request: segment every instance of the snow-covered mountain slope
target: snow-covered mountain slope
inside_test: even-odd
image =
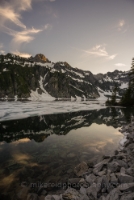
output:
[[[83,71],[83,70],[71,67],[67,62],[60,62],[54,63],[50,61],[42,54],[38,54],[34,57],[26,59],[12,54],[5,55],[0,55],[0,99],[15,99],[42,100],[67,99],[83,100],[91,98],[106,98],[112,94],[112,88],[116,83],[120,89],[118,96],[122,94],[127,86],[128,82],[127,72],[123,72],[119,71],[109,72],[106,74],[102,74],[94,75],[89,71]]]
[[[103,75],[104,74],[100,74],[94,75],[95,77],[98,81],[98,87],[100,92],[105,96],[111,96],[112,94],[113,89],[115,86],[115,84],[118,88],[118,91],[117,96],[120,97],[121,97],[125,90],[127,89],[128,85],[129,79],[128,75],[129,71],[124,71],[124,72],[116,70],[113,72],[109,72]],[[102,96],[101,94],[100,96]]]

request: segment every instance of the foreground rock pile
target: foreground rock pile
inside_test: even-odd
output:
[[[97,200],[95,199],[104,200],[134,200],[134,122],[132,122],[128,125],[123,127],[121,131],[126,136],[126,140],[123,147],[118,151],[116,150],[114,156],[104,156],[102,161],[94,165],[91,163],[87,163],[83,162],[79,164],[79,165],[75,167],[74,172],[77,176],[77,178],[70,178],[68,181],[68,188],[60,193],[55,195],[49,195],[45,193],[45,188],[40,195],[33,193],[28,193],[25,199],[30,200]]]

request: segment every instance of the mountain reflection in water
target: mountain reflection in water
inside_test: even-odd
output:
[[[16,120],[1,122],[0,125],[0,177],[0,192],[6,195],[10,194],[11,199],[18,199],[17,193],[20,189],[20,183],[25,182],[28,184],[39,181],[46,182],[66,182],[70,178],[75,177],[73,170],[76,165],[83,161],[90,162],[97,162],[103,154],[111,154],[118,148],[120,139],[122,138],[122,134],[119,132],[119,128],[128,120],[129,121],[132,113],[126,109],[116,108],[106,108],[106,109],[87,111],[82,111],[74,113],[59,114],[33,117],[25,119]],[[32,193],[38,188],[33,188]]]

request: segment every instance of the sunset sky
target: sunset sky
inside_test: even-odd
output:
[[[72,67],[76,67],[84,70],[88,70],[95,74],[100,73],[105,73],[108,71],[112,71],[116,69],[125,71],[130,69],[132,57],[134,57],[134,0],[0,0],[0,53],[4,54],[9,52],[25,56],[35,56],[35,54],[40,53],[44,54],[48,59],[54,62],[63,61],[67,61]]]

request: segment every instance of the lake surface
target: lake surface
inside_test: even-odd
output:
[[[125,109],[119,108],[106,108],[98,110],[81,111],[70,113],[45,115],[30,117],[25,119],[2,121],[0,123],[0,192],[6,195],[9,194],[13,199],[17,199],[17,195],[21,185],[24,181],[28,185],[31,183],[43,182],[44,183],[55,183],[60,182],[65,183],[70,178],[75,177],[73,170],[76,165],[83,161],[97,163],[105,153],[107,155],[112,155],[115,150],[119,148],[119,142],[123,136],[119,131],[122,125],[126,123],[127,120],[130,120],[131,113]],[[47,188],[49,193],[55,188]],[[36,191],[38,188],[34,188]]]

